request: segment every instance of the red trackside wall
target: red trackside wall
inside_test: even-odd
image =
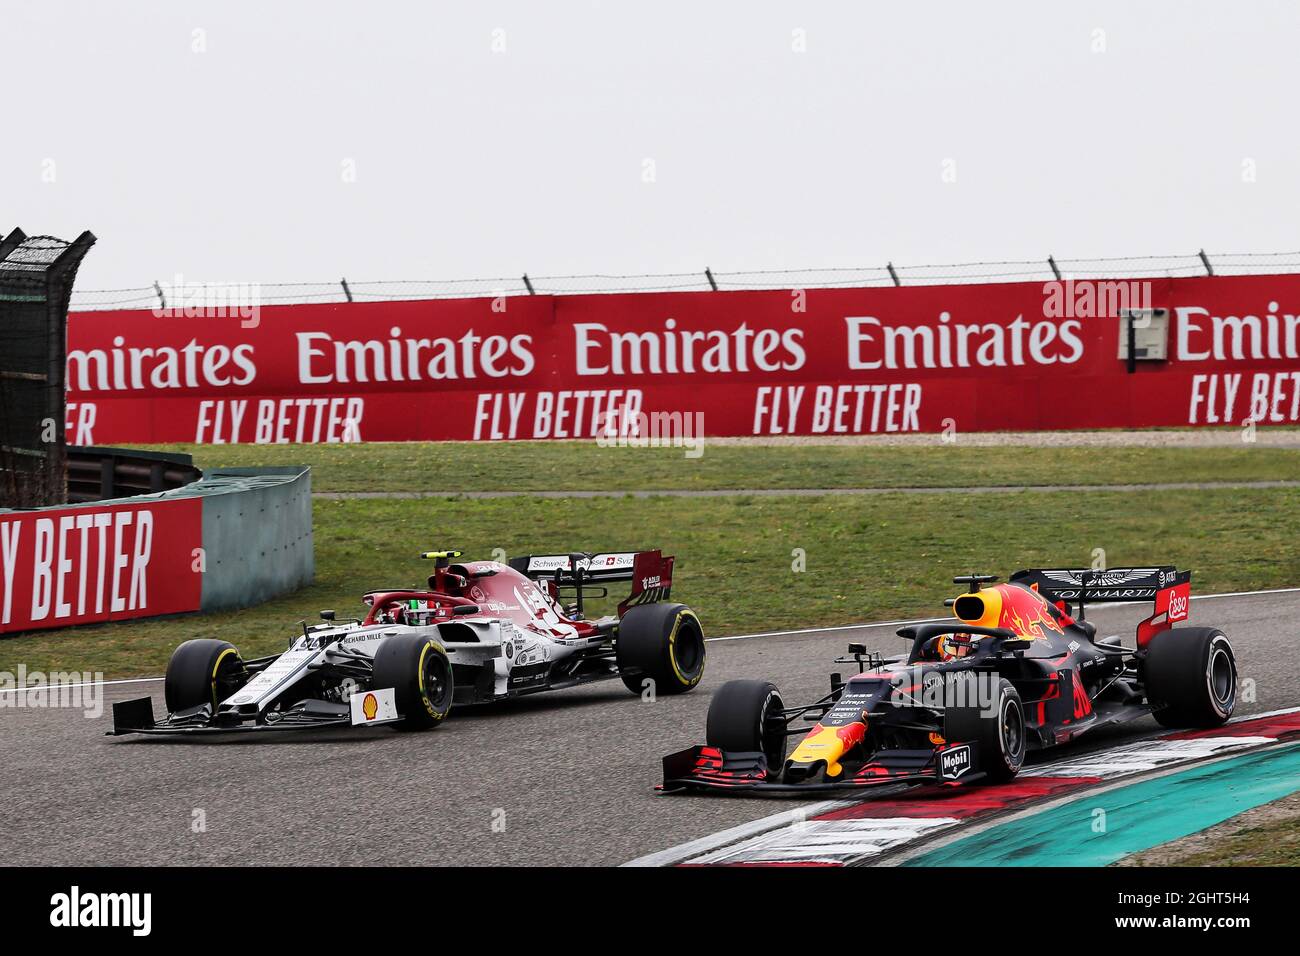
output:
[[[28,630],[128,619],[199,610],[202,591],[202,575],[196,562],[202,543],[202,501],[196,497],[134,502],[129,501],[0,513],[0,636]]]
[[[73,443],[469,440],[591,437],[607,424],[606,411],[702,413],[705,434],[724,435],[1022,430],[1238,424],[1294,424],[1300,421],[1300,275],[1150,279],[1150,306],[1171,309],[1168,361],[1140,362],[1132,375],[1118,357],[1119,320],[1090,317],[1086,282],[1050,297],[1043,283],[790,291],[693,292],[268,306],[255,317],[170,317],[143,311],[81,313],[70,316],[68,440]]]

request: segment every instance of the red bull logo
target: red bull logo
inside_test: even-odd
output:
[[[1032,595],[1028,592],[1021,591],[1023,598],[1005,595],[999,627],[1004,627],[1023,637],[1040,639],[1046,637],[1045,628],[1059,634],[1063,634],[1063,627],[1052,615],[1045,601],[1037,595]]]
[[[1063,635],[1063,627],[1052,613],[1053,608],[1037,593],[1013,584],[999,584],[959,596],[954,603],[954,613],[962,621],[984,627],[998,627],[1008,629],[1025,639],[1040,639],[1046,636],[1045,629]]]

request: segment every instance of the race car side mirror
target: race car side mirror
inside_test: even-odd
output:
[[[481,608],[476,604],[470,604],[468,605],[457,605],[453,607],[453,614],[458,615],[467,615],[478,614]]]
[[[336,614],[335,610],[329,609],[325,609],[318,612],[322,621],[334,621],[336,617]]]
[[[866,654],[865,644],[859,643],[850,643],[848,646],[848,653],[852,655],[862,655]]]

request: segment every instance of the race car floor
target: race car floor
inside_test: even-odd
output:
[[[800,801],[736,797],[665,797],[654,793],[661,755],[702,741],[709,696],[724,680],[741,677],[773,679],[788,703],[820,697],[849,640],[889,654],[903,649],[892,625],[711,641],[705,682],[690,694],[645,703],[614,682],[453,713],[441,730],[409,735],[384,729],[189,742],[136,738],[106,738],[112,701],[151,694],[161,712],[161,681],[105,686],[104,713],[91,720],[78,709],[5,705],[0,711],[0,831],[5,834],[5,865],[76,864],[615,864],[801,805]],[[1300,608],[1300,593],[1287,591],[1194,600],[1191,623],[1220,626],[1233,641],[1242,678],[1254,681],[1254,701],[1240,705],[1239,715],[1300,705],[1300,646],[1293,626]],[[1102,730],[1054,756],[1064,757],[1153,733],[1155,721]],[[1131,635],[1137,608],[1100,608],[1090,613],[1100,632]]]

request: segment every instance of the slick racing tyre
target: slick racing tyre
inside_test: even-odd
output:
[[[382,641],[375,653],[371,686],[375,690],[393,688],[396,708],[401,718],[397,725],[404,729],[418,730],[438,727],[450,710],[454,694],[454,683],[451,665],[445,650],[438,642],[424,635],[412,634],[397,634]]]
[[[1022,767],[1026,752],[1026,727],[1024,711],[1020,695],[1009,680],[1000,677],[996,693],[997,707],[987,709],[976,703],[970,705],[949,707],[945,711],[944,736],[948,744],[977,743],[979,768],[990,782],[1005,782],[1014,778]],[[977,679],[987,679],[993,675],[969,673],[960,676],[970,681],[967,691],[975,690],[974,684]],[[980,697],[972,693],[965,699],[978,701]]]
[[[195,639],[184,642],[175,649],[168,663],[165,674],[164,693],[167,709],[171,714],[207,703],[215,709],[218,703],[235,693],[247,681],[247,673],[237,650],[231,643],[214,639]]]
[[[621,619],[617,633],[616,652],[618,668],[625,686],[635,694],[643,693],[649,679],[656,695],[683,693],[698,685],[704,670],[706,650],[701,626],[696,614],[683,604],[654,603],[632,607]]]
[[[1154,707],[1153,715],[1161,725],[1171,728],[1215,727],[1221,725],[1232,715],[1236,701],[1237,674],[1234,655],[1227,637],[1216,628],[1178,627],[1163,631],[1154,636],[1148,646],[1143,670],[1148,699]]]
[[[775,685],[769,682],[753,680],[733,680],[725,683],[713,694],[708,711],[706,725],[706,741],[709,746],[732,752],[761,752],[765,755],[769,772],[780,775],[785,760],[786,746],[786,725],[783,714],[783,702]]]

